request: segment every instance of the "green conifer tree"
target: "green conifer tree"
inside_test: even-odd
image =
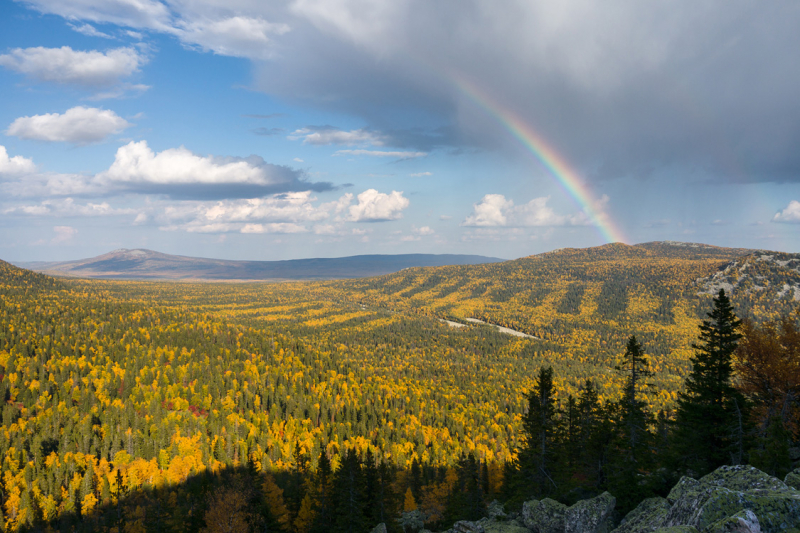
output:
[[[366,501],[365,486],[362,468],[361,459],[355,451],[350,449],[345,454],[338,469],[335,473],[333,485],[334,509],[335,514],[333,527],[328,530],[340,533],[356,533],[368,530],[365,518],[365,507]]]
[[[643,477],[654,464],[654,437],[650,428],[654,423],[654,417],[647,409],[647,405],[642,396],[642,391],[650,385],[645,380],[652,376],[646,357],[635,336],[631,336],[627,344],[622,365],[616,368],[626,375],[622,398],[619,403],[613,462],[609,479],[609,489],[617,496],[618,504],[623,513],[629,511],[649,494]]]
[[[735,315],[731,304],[723,289],[713,300],[713,308],[701,325],[697,343],[692,345],[696,352],[691,360],[693,368],[686,380],[685,391],[679,395],[671,451],[676,468],[680,471],[698,477],[704,475],[725,464],[739,464],[742,460],[744,431],[742,425],[747,418],[745,399],[732,385],[733,364],[732,357],[741,336],[737,331],[741,322]]]
[[[560,426],[557,407],[554,395],[553,374],[552,368],[541,367],[533,388],[526,396],[528,408],[523,418],[523,428],[525,436],[525,444],[519,452],[517,472],[513,474],[511,482],[517,499],[524,500],[533,497],[539,498],[555,494],[558,489],[558,484],[554,478],[558,453]]]

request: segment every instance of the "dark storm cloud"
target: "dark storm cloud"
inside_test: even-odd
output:
[[[744,2],[510,2],[499,9],[495,2],[408,2],[377,3],[372,10],[359,9],[359,3],[342,0],[334,5],[308,0],[293,4],[293,31],[283,36],[284,57],[261,65],[257,83],[262,90],[290,99],[359,115],[375,130],[383,132],[399,147],[403,136],[396,134],[413,127],[448,132],[443,137],[406,135],[407,146],[429,149],[436,144],[465,146],[474,143],[493,149],[513,148],[517,142],[458,88],[457,78],[467,79],[543,135],[585,174],[597,179],[631,176],[647,177],[664,168],[698,171],[721,179],[740,181],[800,181],[800,53],[800,4]]]

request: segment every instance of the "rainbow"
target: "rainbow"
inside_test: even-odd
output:
[[[451,74],[451,78],[460,91],[472,101],[494,118],[522,143],[527,150],[545,167],[569,196],[573,198],[599,232],[606,242],[628,242],[624,234],[610,218],[595,207],[597,203],[591,192],[576,171],[572,169],[566,160],[531,127],[460,75]]]

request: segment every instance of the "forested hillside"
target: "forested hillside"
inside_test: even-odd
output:
[[[500,264],[414,269],[378,278],[331,282],[272,284],[199,284],[58,280],[0,263],[0,393],[5,394],[0,435],[5,528],[14,529],[74,512],[84,516],[119,493],[183,482],[192,474],[246,464],[261,472],[317,471],[322,451],[336,472],[349,449],[399,470],[392,487],[395,494],[430,495],[429,508],[438,505],[458,478],[452,469],[469,456],[484,466],[487,488],[501,484],[501,465],[511,459],[520,442],[525,399],[540,365],[553,366],[555,397],[562,403],[592,376],[603,399],[618,399],[625,381],[616,372],[627,338],[635,333],[649,357],[654,385],[645,398],[651,410],[671,409],[682,386],[699,320],[710,303],[709,284],[722,271],[729,278],[740,264],[758,265],[759,286],[782,285],[777,292],[741,283],[734,287],[732,300],[751,316],[771,318],[797,305],[792,287],[800,285],[794,257],[785,257],[761,266],[760,255],[743,262],[740,250],[655,244],[634,247],[614,245],[585,250],[564,250]],[[504,335],[489,326],[450,327],[439,319],[461,321],[477,318],[535,335],[539,340]],[[424,479],[409,477],[413,465],[440,469]],[[302,492],[276,477],[288,497]],[[300,514],[300,500],[289,510],[295,520]]]

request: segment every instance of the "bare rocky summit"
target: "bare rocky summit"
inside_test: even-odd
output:
[[[682,477],[666,498],[657,497],[644,500],[618,524],[614,524],[615,498],[607,492],[588,500],[582,500],[569,507],[551,499],[533,500],[524,503],[521,513],[505,513],[497,510],[498,504],[493,502],[491,516],[474,522],[460,521],[444,533],[800,533],[800,468],[787,475],[785,482],[770,476],[751,466],[723,466],[698,480]]]

